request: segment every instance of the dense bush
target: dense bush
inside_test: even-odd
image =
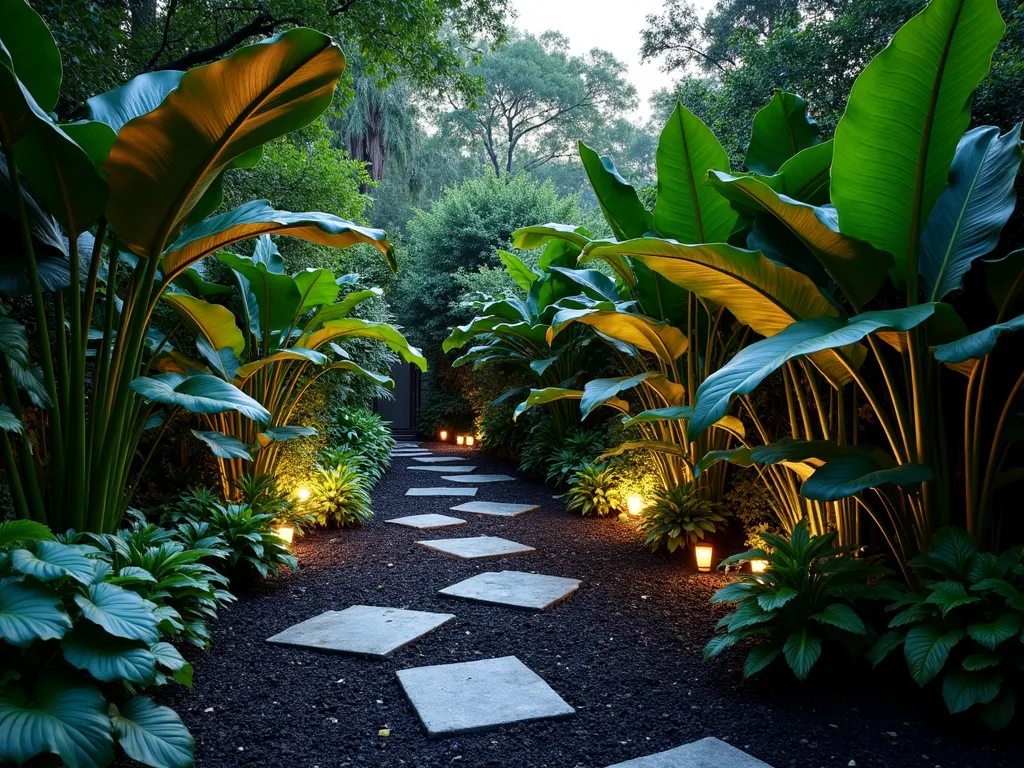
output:
[[[742,641],[750,639],[759,641],[748,653],[743,676],[755,675],[781,656],[798,679],[805,679],[827,646],[835,644],[856,655],[868,647],[873,635],[858,611],[861,601],[882,598],[888,593],[883,587],[868,583],[888,573],[887,569],[854,557],[855,548],[833,546],[838,535],[834,532],[819,536],[810,536],[806,522],[800,521],[788,539],[770,534],[763,535],[770,549],[756,549],[725,559],[720,568],[756,560],[766,561],[767,566],[763,573],[741,573],[735,581],[718,591],[711,602],[736,602],[738,607],[718,623],[718,629],[726,630],[707,643],[703,656],[707,659]]]
[[[377,414],[365,407],[342,407],[334,409],[327,427],[328,447],[333,450],[352,451],[365,459],[375,479],[379,477],[391,464],[391,452],[395,445],[395,441],[386,422]]]
[[[318,469],[311,485],[311,496],[307,505],[316,523],[331,528],[343,528],[361,524],[367,521],[373,514],[370,504],[370,497],[364,476],[355,467],[339,464]]]
[[[616,468],[610,463],[586,463],[573,473],[569,480],[569,488],[565,495],[567,510],[586,516],[593,515],[601,517],[613,515],[623,510],[625,501],[620,491],[621,480]]]
[[[991,729],[1003,729],[1015,718],[1017,693],[1024,692],[1024,546],[1017,546],[998,556],[978,549],[972,538],[961,529],[947,528],[936,534],[930,550],[909,563],[925,588],[920,592],[908,592],[892,603],[888,610],[896,614],[889,623],[891,630],[881,637],[871,655],[875,665],[902,645],[910,674],[920,687],[941,678],[943,697],[950,714],[974,710]]]
[[[112,580],[146,577],[126,566],[115,577],[110,564],[89,547],[58,542],[46,527],[28,520],[0,523],[0,640],[5,644],[0,659],[0,762],[20,764],[54,752],[66,765],[93,768],[109,765],[115,758],[115,741],[130,758],[157,768],[186,768],[193,764],[194,741],[177,714],[138,692],[174,679],[190,687],[192,670],[172,644],[161,641],[161,626],[167,621],[156,606]]]
[[[715,523],[724,522],[725,518],[719,514],[720,505],[705,498],[701,490],[690,484],[681,485],[656,491],[652,501],[642,511],[638,528],[646,536],[645,544],[655,551],[664,546],[671,552],[704,539],[706,534],[716,532]]]

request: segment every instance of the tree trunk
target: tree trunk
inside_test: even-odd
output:
[[[381,182],[383,178],[386,156],[386,139],[383,129],[383,117],[379,109],[371,106],[367,123],[363,128],[362,135],[353,135],[349,142],[349,154],[353,159],[361,161],[367,165],[367,170],[372,181]],[[360,192],[366,195],[369,191],[369,184],[360,184]]]
[[[157,0],[129,0],[129,7],[131,19],[131,30],[133,34],[154,21],[157,15]]]

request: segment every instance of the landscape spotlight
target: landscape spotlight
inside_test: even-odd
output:
[[[713,549],[712,545],[708,544],[699,544],[695,546],[695,551],[698,570],[702,572],[709,572],[711,568]]]

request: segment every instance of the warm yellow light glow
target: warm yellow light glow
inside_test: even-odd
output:
[[[764,573],[769,563],[765,560],[753,560],[749,561],[752,573]]]
[[[276,527],[275,532],[278,537],[282,539],[290,545],[293,541],[294,533],[294,527],[286,525]]]
[[[646,506],[641,496],[637,494],[632,494],[627,497],[627,508],[629,516],[638,517]]]
[[[713,553],[713,547],[709,544],[699,544],[695,546],[695,551],[698,570],[702,572],[707,572],[711,570],[712,557]]]
[[[439,434],[440,440],[443,441],[447,441],[448,437],[448,433],[447,430],[441,430]]]
[[[474,446],[475,442],[475,437],[471,435],[470,436],[466,436],[466,445],[469,446]]]
[[[296,495],[297,499],[301,502],[305,502],[310,498],[311,494],[310,490],[304,486],[300,486],[296,491]]]
[[[460,435],[456,437],[456,441],[457,445],[464,445],[466,441],[466,440],[465,436]]]

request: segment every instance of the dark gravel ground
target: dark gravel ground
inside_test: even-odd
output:
[[[599,768],[709,736],[719,737],[778,768],[858,767],[947,768],[1024,766],[1024,738],[1021,733],[992,735],[974,721],[945,716],[937,691],[918,692],[898,663],[872,674],[861,664],[824,665],[801,687],[784,674],[743,682],[741,653],[732,651],[705,665],[700,652],[725,610],[706,601],[726,579],[690,570],[679,557],[653,556],[641,546],[634,528],[614,520],[583,519],[567,514],[549,487],[524,481],[481,485],[477,499],[541,503],[541,509],[514,520],[467,515],[470,525],[448,531],[418,532],[382,523],[387,518],[416,513],[445,513],[462,499],[404,497],[408,486],[443,485],[439,473],[406,471],[412,460],[399,457],[373,494],[376,517],[364,529],[308,535],[296,544],[302,571],[241,598],[214,626],[212,651],[192,653],[196,688],[166,695],[196,737],[198,767],[255,766],[329,768],[348,766],[501,766],[505,768]],[[515,654],[578,710],[569,721],[529,724],[437,741],[428,741],[395,680],[396,669]],[[263,639],[325,610],[340,610],[355,603],[455,613],[458,618],[383,662],[266,644]],[[583,579],[580,592],[548,612],[538,614],[447,599],[435,594],[441,588],[486,569],[508,568]],[[535,554],[473,564],[414,548],[417,539],[482,534],[503,536],[538,548]],[[438,453],[466,452],[479,472],[511,470],[476,451],[433,445]]]

